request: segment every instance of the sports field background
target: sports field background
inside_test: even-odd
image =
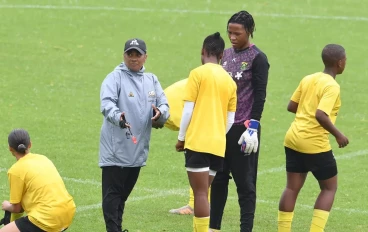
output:
[[[124,43],[127,39],[138,37],[146,41],[148,48],[147,70],[156,74],[164,88],[188,75],[190,70],[200,64],[200,51],[203,40],[207,35],[219,31],[226,39],[226,24],[231,15],[239,10],[246,9],[254,15],[256,26],[253,42],[267,54],[271,66],[266,104],[262,120],[262,141],[259,165],[258,200],[254,232],[277,232],[277,211],[278,201],[285,184],[283,137],[293,118],[292,114],[286,112],[286,106],[293,91],[302,77],[323,70],[320,54],[323,47],[328,43],[340,43],[346,48],[347,56],[346,71],[336,79],[341,86],[342,106],[336,124],[351,141],[346,149],[337,148],[335,140],[331,139],[339,170],[339,186],[334,207],[326,228],[326,232],[368,232],[367,141],[367,105],[368,65],[366,40],[368,36],[368,5],[365,0],[282,0],[278,1],[144,0],[125,1],[113,0],[56,0],[0,0],[0,201],[7,199],[9,195],[6,171],[16,161],[8,151],[7,135],[14,128],[22,127],[29,130],[33,144],[32,152],[46,155],[55,163],[77,205],[77,213],[69,232],[105,231],[101,208],[101,172],[98,166],[99,133],[103,117],[99,111],[99,92],[101,82],[110,71],[121,62]],[[123,226],[131,232],[191,232],[192,216],[169,215],[168,210],[187,204],[188,183],[184,166],[183,154],[174,151],[177,133],[164,129],[153,131],[148,166],[142,169],[137,185],[127,203]],[[308,179],[297,203],[292,231],[309,231],[313,204],[319,189],[311,174]],[[235,185],[231,181],[230,192],[223,222],[223,232],[239,231],[239,213]]]

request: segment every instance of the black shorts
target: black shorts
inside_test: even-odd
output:
[[[217,156],[209,153],[198,152],[187,149],[185,149],[185,167],[192,168],[204,168],[209,167],[210,170],[217,171],[222,171],[223,169],[224,157]]]
[[[27,215],[26,217],[22,217],[16,220],[15,219],[15,223],[17,227],[20,231],[21,232],[47,232],[34,225],[29,219]],[[65,230],[62,231],[66,231],[66,228]]]
[[[333,177],[337,175],[338,171],[337,170],[337,166],[336,161],[332,152],[332,150],[316,154],[309,154],[298,152],[285,146],[286,162],[286,171],[294,173],[306,173],[310,171],[314,175],[317,180],[325,180]]]
[[[28,216],[24,217],[22,217],[14,221],[16,225],[20,231],[21,232],[45,232],[45,231],[41,229],[32,223],[28,218]]]

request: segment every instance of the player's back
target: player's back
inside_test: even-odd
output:
[[[315,117],[317,109],[321,108],[320,102],[322,98],[327,97],[330,92],[339,91],[339,85],[332,76],[321,72],[318,72],[303,78],[293,96],[291,100],[298,103],[298,107],[295,118],[285,138],[285,145],[290,148],[305,153],[317,153],[326,151],[330,149],[328,137],[329,132],[324,129],[319,123]],[[341,104],[339,97],[331,102],[326,102],[331,106],[332,112],[326,112],[329,116],[332,122],[335,123],[337,112]]]
[[[177,131],[179,130],[182,113],[184,101],[183,100],[184,92],[186,84],[188,79],[187,78],[176,82],[168,87],[164,90],[166,96],[170,107],[170,116],[166,122],[164,126],[172,130]]]
[[[236,84],[227,72],[220,65],[212,63],[207,63],[191,71],[186,90],[184,100],[196,102],[193,112],[192,119],[188,129],[186,143],[189,142],[191,144],[186,144],[188,148],[200,152],[204,152],[222,156],[224,155],[226,140],[226,134],[227,112],[230,111],[235,112],[236,108]]]
[[[69,194],[66,189],[63,181],[52,161],[45,156],[36,154],[29,153],[15,163],[9,170],[8,174],[12,184],[16,187],[20,184],[24,184],[24,188],[22,192],[22,198],[15,200],[19,197],[18,193],[11,197],[11,201],[14,196],[14,201],[20,200],[25,211],[30,218],[31,221],[41,228],[47,229],[47,231],[52,231],[51,229],[66,227],[70,224],[75,212],[75,205],[73,199]]]

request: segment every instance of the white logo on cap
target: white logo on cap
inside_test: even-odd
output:
[[[135,39],[131,41],[130,45],[137,45],[138,46],[139,45],[136,39]]]

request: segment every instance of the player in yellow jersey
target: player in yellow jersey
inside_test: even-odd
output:
[[[2,202],[2,209],[14,213],[26,212],[26,216],[19,218],[0,229],[0,232],[42,232],[46,231],[51,232],[57,232],[64,231],[71,225],[76,209],[73,199],[69,194],[65,187],[64,183],[55,166],[46,156],[30,153],[31,143],[28,132],[22,129],[15,129],[8,135],[9,150],[17,160],[8,171],[8,177],[10,184],[10,200]]]
[[[303,78],[292,96],[287,109],[288,111],[296,114],[295,118],[286,134],[284,142],[286,158],[287,184],[279,202],[278,223],[278,232],[290,232],[294,209],[297,197],[306,179],[309,170],[318,181],[321,191],[315,203],[310,232],[323,232],[328,219],[329,213],[332,207],[337,187],[337,166],[329,141],[328,136],[330,132],[335,138],[340,148],[347,146],[349,142],[347,137],[340,132],[334,125],[341,104],[340,97],[340,87],[335,79],[338,74],[342,74],[345,68],[346,60],[345,50],[342,46],[334,44],[330,44],[325,46],[322,52],[322,58],[325,68],[323,72],[314,73]]]
[[[189,182],[194,194],[194,210],[193,231],[198,232],[208,232],[209,228],[209,214],[208,190],[217,171],[222,170],[223,166],[226,142],[226,133],[230,128],[234,121],[236,106],[236,85],[230,76],[219,64],[223,54],[225,43],[218,32],[210,35],[204,40],[201,55],[202,65],[200,67],[193,69],[190,73],[184,93],[184,104],[183,113],[181,119],[178,141],[175,147],[177,151],[185,151],[185,166],[187,171]]]
[[[170,106],[170,116],[163,126],[159,121],[153,121],[153,127],[157,128],[161,128],[164,126],[169,129],[175,131],[179,131],[181,118],[184,104],[183,97],[184,99],[184,91],[188,80],[187,78],[176,82],[165,89],[164,91]],[[194,198],[192,189],[190,187],[190,196],[188,204],[180,208],[176,209],[171,209],[169,212],[173,214],[186,215],[193,214],[194,202]],[[208,198],[210,201],[210,193]],[[210,192],[211,187],[208,191]]]

